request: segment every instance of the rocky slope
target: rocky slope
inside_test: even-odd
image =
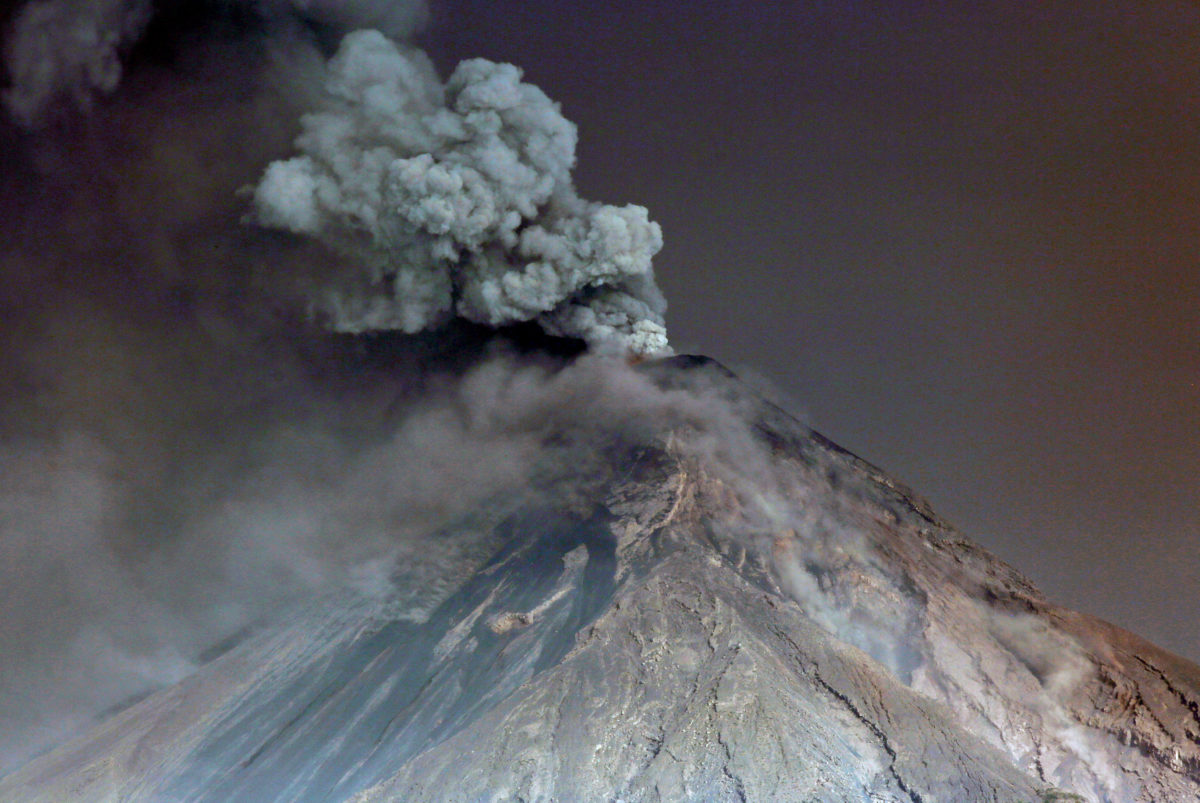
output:
[[[1012,569],[957,534],[906,489],[754,396],[733,377],[709,361],[682,358],[643,367],[665,393],[720,401],[720,415],[684,417],[640,432],[599,428],[587,435],[590,461],[549,461],[544,477],[524,498],[500,500],[450,531],[429,536],[462,543],[456,580],[418,604],[400,594],[380,604],[328,601],[242,643],[177,686],[156,693],[0,781],[0,799],[8,801],[709,801],[1046,801],[1190,801],[1200,799],[1200,668],[1111,625],[1053,605]]]

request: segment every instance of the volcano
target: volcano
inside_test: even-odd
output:
[[[722,416],[681,415],[650,423],[576,422],[547,430],[543,462],[526,489],[494,499],[425,539],[454,556],[440,584],[415,590],[404,585],[407,566],[397,566],[382,597],[330,596],[221,646],[187,679],[139,700],[0,781],[0,799],[8,801],[736,801],[1186,801],[1200,799],[1200,668],[1120,628],[1049,602],[1020,574],[955,531],[909,490],[772,405],[719,365],[704,358],[674,357],[629,368],[673,404],[719,398]]]

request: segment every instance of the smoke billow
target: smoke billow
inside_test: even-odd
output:
[[[326,294],[323,306],[335,330],[353,332],[388,330],[415,332],[440,324],[449,315],[492,326],[535,320],[550,334],[581,338],[592,345],[645,353],[665,352],[664,300],[654,284],[651,260],[662,244],[661,232],[641,206],[617,207],[584,201],[575,194],[570,174],[575,159],[576,129],[541,90],[523,82],[517,67],[477,59],[461,63],[443,86],[424,54],[400,47],[374,30],[348,34],[327,67],[323,108],[304,116],[298,157],[272,163],[254,192],[259,222],[316,238],[354,256],[357,272],[339,291]]]

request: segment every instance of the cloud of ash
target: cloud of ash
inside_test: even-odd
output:
[[[328,64],[322,108],[303,117],[298,157],[272,163],[256,189],[254,200],[259,223],[318,238],[355,258],[357,270],[323,305],[334,329],[350,332],[389,330],[416,332],[442,322],[449,315],[493,326],[533,320],[551,333],[637,353],[665,352],[664,300],[654,283],[651,260],[662,245],[661,231],[641,206],[617,207],[580,200],[569,175],[575,161],[576,129],[542,91],[522,81],[518,68],[477,59],[461,63],[443,86],[424,54],[400,47],[374,30],[349,34]]]

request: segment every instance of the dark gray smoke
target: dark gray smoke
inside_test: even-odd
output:
[[[662,244],[661,232],[640,206],[616,207],[584,201],[575,194],[570,174],[575,158],[576,130],[544,92],[522,81],[518,68],[476,59],[460,64],[444,85],[422,52],[401,48],[375,30],[350,33],[328,65],[321,109],[304,117],[298,157],[273,163],[254,192],[259,222],[317,238],[353,256],[358,274],[322,302],[335,329],[351,332],[386,330],[417,332],[453,316],[493,326],[534,320],[552,334],[581,338],[591,345],[645,354],[666,351],[665,302],[654,283],[651,260]]]

